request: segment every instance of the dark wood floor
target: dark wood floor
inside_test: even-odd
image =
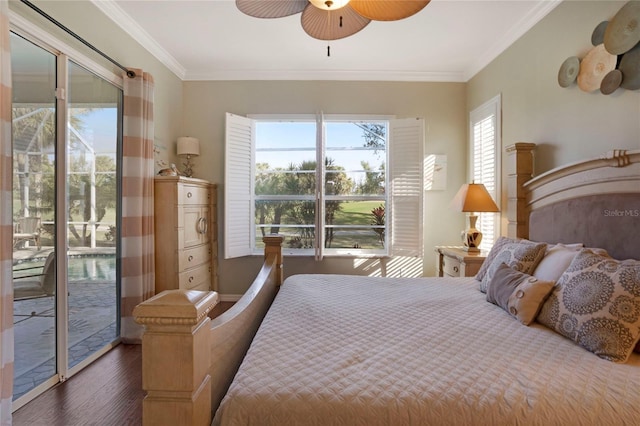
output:
[[[19,426],[71,426],[80,425],[113,426],[140,425],[142,421],[142,402],[144,395],[141,386],[141,346],[120,344],[82,371],[65,382],[55,386],[18,410],[13,415],[13,424]],[[216,306],[210,316],[215,317],[234,304],[227,302],[222,302]]]

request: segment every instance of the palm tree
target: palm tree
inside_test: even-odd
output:
[[[55,184],[54,165],[56,125],[55,108],[47,106],[40,107],[13,107],[13,139],[14,175],[18,178],[13,181],[14,201],[14,217],[27,215],[52,215],[55,204]],[[115,174],[105,174],[99,172],[113,172],[116,168],[114,160],[108,156],[95,156],[95,163],[95,184],[98,189],[95,202],[96,222],[102,220],[108,208],[115,206],[116,194]],[[87,174],[72,174],[68,180],[70,197],[69,210],[69,220],[73,222],[73,216],[80,214],[82,222],[87,222],[91,216],[91,203],[75,202],[73,200],[89,200],[90,178]],[[69,126],[71,134],[76,135],[72,140],[76,140],[85,129],[83,116],[93,111],[93,108],[74,108],[70,110]],[[75,226],[70,225],[69,229],[79,243],[86,245],[90,236],[86,223],[82,228],[82,232],[78,233]],[[87,168],[85,159],[70,159],[69,171],[78,172]],[[76,141],[77,148],[83,150],[82,144]]]

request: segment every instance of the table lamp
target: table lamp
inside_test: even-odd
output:
[[[469,213],[469,228],[462,233],[463,245],[463,249],[468,252],[480,252],[479,248],[482,238],[482,233],[476,228],[476,224],[478,216],[474,213],[485,212],[499,212],[499,209],[483,184],[470,183],[472,184],[463,184],[451,202],[451,206],[454,210]]]
[[[177,141],[177,156],[186,156],[187,159],[185,163],[183,163],[185,167],[183,174],[188,177],[192,177],[193,173],[193,165],[191,162],[191,156],[197,156],[200,154],[199,145],[199,139],[192,137],[179,137]]]

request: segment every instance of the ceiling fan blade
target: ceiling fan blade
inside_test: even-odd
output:
[[[356,12],[363,16],[372,20],[383,21],[390,21],[403,19],[413,15],[423,9],[431,0],[377,0],[373,1],[369,0],[351,0],[349,4]]]
[[[361,16],[357,13],[348,5],[336,10],[330,11],[319,9],[314,6],[309,4],[302,13],[301,20],[302,27],[307,34],[312,37],[321,40],[335,40],[350,36],[358,32],[368,25],[371,20]]]
[[[250,16],[260,18],[277,18],[289,16],[298,13],[302,12],[309,3],[308,0],[236,0],[236,7],[242,12]]]

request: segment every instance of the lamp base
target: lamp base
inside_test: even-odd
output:
[[[187,177],[192,177],[193,175],[193,163],[191,163],[190,158],[192,156],[188,155],[187,156],[187,161],[184,163],[183,164],[185,167],[184,172],[183,170],[182,174]]]
[[[481,250],[479,248],[475,247],[471,247],[463,246],[462,250],[466,252],[473,253],[480,253]]]
[[[463,250],[467,252],[475,253],[480,252],[479,246],[482,240],[482,234],[476,227],[477,215],[469,214],[469,229],[463,231],[461,235],[463,243]]]

